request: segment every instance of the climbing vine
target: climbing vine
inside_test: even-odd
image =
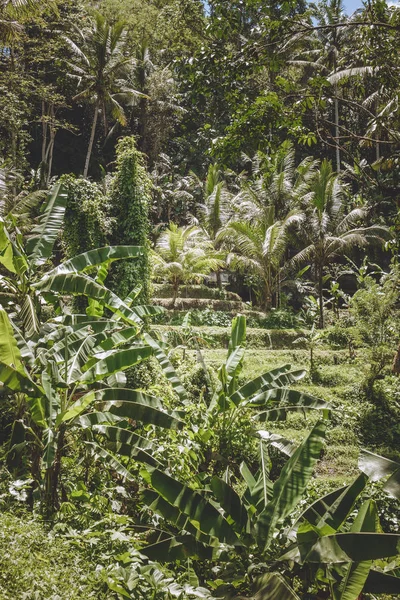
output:
[[[108,243],[108,236],[111,230],[111,220],[108,215],[106,199],[101,189],[97,184],[81,178],[78,179],[71,175],[66,175],[61,178],[68,191],[68,197],[62,236],[62,246],[65,257],[69,258],[93,248],[104,246]]]
[[[136,298],[137,304],[144,304],[149,302],[150,292],[149,236],[149,220],[148,216],[151,182],[144,165],[143,154],[137,151],[135,137],[127,137],[120,140],[117,146],[117,168],[111,184],[109,199],[110,205],[110,213],[113,219],[111,243],[126,244],[142,246],[144,251],[143,256],[133,261],[124,261],[113,264],[109,285],[120,297],[125,298],[137,285],[141,284],[141,292]]]

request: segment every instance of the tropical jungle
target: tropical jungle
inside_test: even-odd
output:
[[[400,598],[400,4],[386,0],[83,0],[0,0],[0,600],[246,600],[386,600]]]

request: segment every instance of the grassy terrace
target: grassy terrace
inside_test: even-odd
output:
[[[374,447],[378,450],[384,450],[384,444],[380,443],[378,448],[371,441],[371,425],[374,421],[376,408],[365,396],[362,386],[368,371],[367,352],[363,349],[358,349],[354,359],[350,360],[347,349],[334,349],[324,346],[316,350],[315,357],[317,372],[312,381],[310,375],[309,351],[292,343],[302,332],[293,330],[272,331],[268,333],[264,330],[248,328],[247,333],[247,346],[242,374],[242,384],[274,368],[287,364],[307,370],[307,376],[297,384],[297,389],[325,400],[331,404],[332,410],[325,451],[316,472],[318,478],[335,486],[349,481],[357,472],[357,463],[360,446]],[[201,349],[206,365],[216,372],[225,359],[229,329],[214,327],[196,327],[195,334],[209,341],[209,347]],[[297,413],[289,416],[286,422],[266,424],[264,427],[297,442],[304,437],[318,417],[318,414],[303,414]],[[196,350],[186,350],[187,362],[196,363]],[[166,333],[176,330],[171,326],[156,326],[158,330]],[[267,347],[264,342],[268,339],[271,341]]]

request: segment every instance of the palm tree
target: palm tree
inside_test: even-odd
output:
[[[127,79],[132,60],[123,53],[125,37],[124,23],[120,22],[111,25],[100,13],[96,13],[94,22],[90,29],[82,31],[75,26],[75,31],[80,40],[76,44],[70,37],[65,38],[74,54],[74,61],[68,63],[72,69],[71,76],[78,80],[78,88],[84,88],[72,99],[77,102],[82,100],[94,105],[94,111],[91,131],[84,169],[83,176],[87,177],[93,145],[95,137],[98,117],[101,111],[103,120],[104,134],[108,134],[107,110],[110,109],[114,120],[124,126],[127,122],[124,110],[119,101],[135,96],[142,96],[142,94],[127,85]]]
[[[230,207],[230,202],[232,195],[227,188],[225,182],[222,178],[222,172],[216,163],[209,166],[206,180],[203,187],[204,192],[204,203],[197,205],[197,209],[199,216],[199,223],[204,233],[210,240],[216,251],[220,251],[220,243],[218,239],[219,232],[227,223],[232,215],[232,210]],[[216,274],[218,287],[222,288],[221,275],[219,269]]]
[[[252,222],[248,219],[236,220],[231,221],[219,234],[218,239],[225,242],[226,246],[230,249],[227,260],[227,264],[246,274],[255,276],[256,280],[255,291],[258,302],[265,310],[270,310],[273,303],[274,295],[278,295],[280,284],[281,268],[288,242],[289,226],[297,221],[298,216],[295,211],[290,213],[281,221],[275,221],[275,211],[273,206],[269,206],[265,211],[265,219]]]
[[[373,241],[381,241],[386,234],[386,229],[380,226],[360,227],[359,223],[365,220],[367,215],[365,208],[355,208],[345,215],[345,205],[344,201],[346,188],[342,175],[334,173],[330,161],[324,160],[312,181],[308,193],[304,195],[301,204],[301,213],[297,216],[300,223],[299,238],[305,243],[305,247],[292,258],[290,262],[295,268],[307,263],[314,266],[317,283],[319,302],[319,327],[324,328],[323,284],[325,267],[335,258],[357,246],[364,246]]]
[[[202,281],[207,275],[220,269],[224,264],[222,258],[215,250],[212,243],[197,226],[180,227],[171,222],[168,228],[161,235],[156,245],[153,257],[155,277],[171,283],[173,288],[173,305],[178,295],[180,284]]]

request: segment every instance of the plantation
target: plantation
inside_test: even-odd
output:
[[[258,1],[130,0],[76,1],[0,0],[0,600],[132,599],[365,600],[400,598],[400,239],[398,66],[400,9],[385,0],[373,0],[346,8],[340,0],[265,2]]]

